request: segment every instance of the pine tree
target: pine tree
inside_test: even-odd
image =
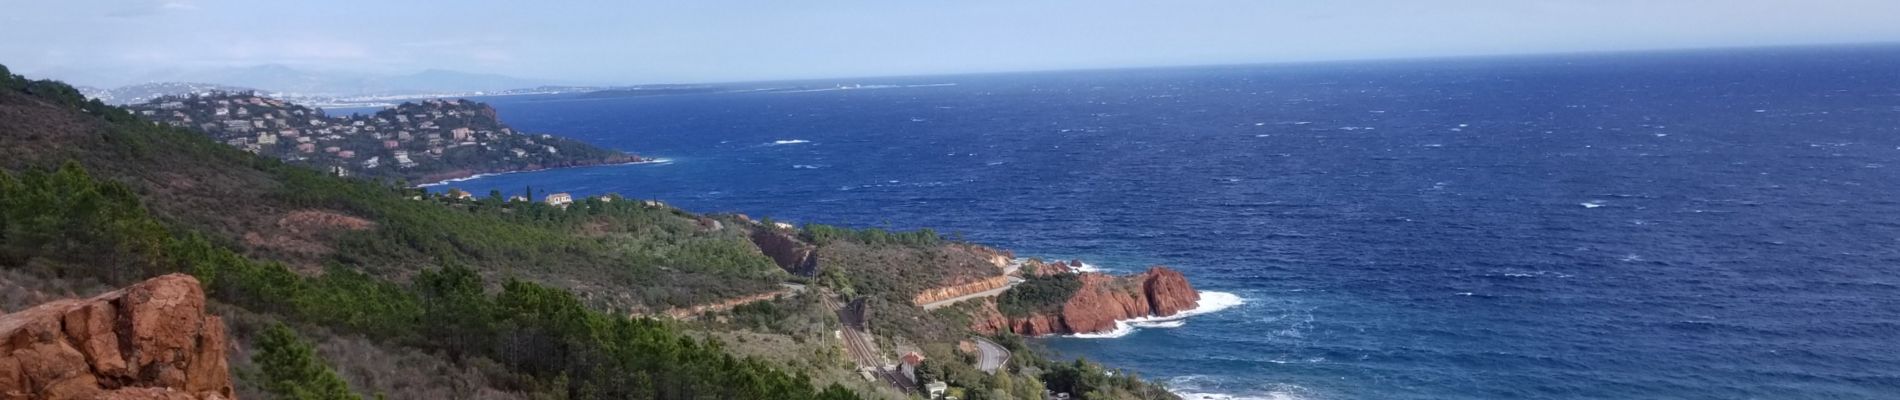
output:
[[[286,326],[279,324],[266,329],[256,341],[257,353],[252,360],[259,366],[265,390],[285,400],[362,400],[350,391],[346,382],[323,364],[314,351],[312,345],[299,338]]]

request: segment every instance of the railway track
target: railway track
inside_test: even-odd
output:
[[[864,302],[860,299],[841,306],[828,297],[824,300],[826,305],[836,311],[842,325],[840,332],[841,338],[848,353],[861,370],[869,372],[876,380],[882,381],[906,393],[916,392],[915,384],[898,372],[884,368],[889,364],[869,341],[864,318]]]

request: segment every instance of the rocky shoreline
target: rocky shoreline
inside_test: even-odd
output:
[[[1065,266],[1055,272],[1048,268],[1038,268],[1039,273],[1076,273],[1082,285],[1055,313],[1033,313],[1024,316],[1008,317],[998,310],[995,300],[986,300],[972,319],[970,330],[988,334],[1007,332],[1027,336],[1040,336],[1102,333],[1115,331],[1121,321],[1176,316],[1198,307],[1201,296],[1180,272],[1164,266],[1155,266],[1140,274],[1117,276],[1094,272],[1072,272]]]

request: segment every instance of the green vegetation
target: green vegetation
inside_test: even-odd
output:
[[[919,247],[931,247],[944,244],[945,240],[932,229],[893,232],[878,228],[856,229],[819,224],[805,224],[803,228],[804,239],[812,243],[822,246],[848,241],[875,246],[889,245]]]
[[[312,345],[299,338],[288,328],[280,324],[266,329],[255,344],[257,351],[253,359],[261,371],[259,378],[267,391],[281,400],[361,400],[361,397],[351,392],[346,382],[320,360],[316,355]]]
[[[1029,275],[1024,282],[1002,293],[997,300],[998,310],[1007,316],[1018,317],[1039,313],[1050,314],[1060,312],[1062,305],[1069,299],[1083,286],[1077,274],[1061,273],[1049,275]]]
[[[1048,365],[1043,374],[1043,378],[1049,390],[1071,394],[1081,399],[1146,399],[1175,398],[1176,396],[1155,385],[1143,380],[1137,375],[1118,370],[1113,374],[1099,365],[1079,359],[1069,363],[1057,363]]]
[[[155,253],[166,240],[164,227],[147,217],[136,196],[124,185],[98,185],[77,164],[68,164],[56,172],[30,171],[19,177],[0,172],[0,263],[35,267],[40,273],[57,277],[96,276],[112,282],[122,282],[154,274],[155,268],[141,255]],[[123,266],[99,271],[76,269],[77,265],[106,265]],[[34,258],[43,255],[61,258],[58,263],[32,262]]]

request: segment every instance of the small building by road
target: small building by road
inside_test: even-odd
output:
[[[915,371],[926,359],[920,352],[912,351],[904,354],[899,365],[899,369],[902,374],[913,381],[917,381]]]
[[[924,387],[928,398],[933,399],[940,399],[947,391],[948,387],[947,383],[940,381],[934,381],[924,385]]]

